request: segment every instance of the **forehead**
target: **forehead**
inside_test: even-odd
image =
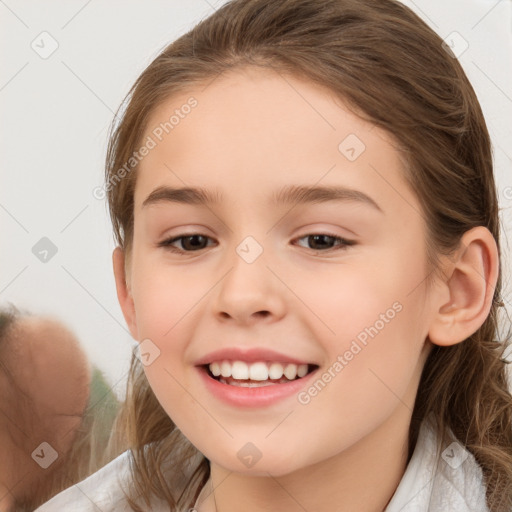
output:
[[[170,97],[154,110],[149,119],[143,139],[151,138],[155,145],[139,163],[135,196],[135,209],[139,211],[148,194],[158,185],[193,186],[230,190],[238,195],[245,191],[260,200],[291,183],[332,185],[337,184],[382,189],[384,182],[378,171],[384,169],[389,184],[400,181],[403,163],[395,141],[388,133],[356,115],[349,106],[328,89],[312,82],[265,69],[250,67],[220,75],[215,79]],[[223,200],[230,200],[230,195],[226,192]],[[404,191],[412,201],[411,191]]]

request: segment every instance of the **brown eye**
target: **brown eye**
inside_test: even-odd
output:
[[[337,236],[325,233],[319,234],[311,234],[301,237],[297,240],[307,239],[308,244],[312,250],[323,252],[327,252],[335,250],[345,250],[349,246],[356,244],[354,241],[347,240]],[[336,244],[339,247],[336,249]]]
[[[158,245],[165,248],[175,252],[191,252],[198,251],[206,247],[205,242],[210,238],[200,234],[188,234],[186,235],[180,235],[180,236],[165,240]],[[179,241],[180,241],[182,248],[172,245]]]
[[[173,252],[184,253],[196,252],[206,248],[208,240],[212,240],[211,238],[197,233],[185,234],[162,241],[157,245]],[[346,250],[348,246],[355,245],[355,241],[348,240],[328,233],[321,233],[317,234],[309,234],[299,238],[297,240],[307,239],[307,243],[311,250],[319,252],[329,252],[333,251]],[[181,247],[174,245],[180,243]]]

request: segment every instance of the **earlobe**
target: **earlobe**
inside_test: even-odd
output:
[[[488,229],[482,226],[478,226],[468,231],[463,235],[458,253],[455,261],[451,267],[449,274],[437,301],[434,305],[435,311],[428,335],[429,340],[433,343],[440,346],[449,346],[462,342],[477,331],[485,321],[491,308],[499,271],[499,257],[496,241]],[[448,291],[449,301],[445,300]]]
[[[136,319],[134,303],[131,293],[130,286],[128,282],[125,270],[125,253],[122,248],[118,246],[114,249],[112,257],[114,274],[115,278],[117,296],[122,312],[131,334],[134,339],[138,341],[138,332],[136,324]]]

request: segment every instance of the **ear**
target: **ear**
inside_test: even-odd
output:
[[[489,230],[481,225],[470,230],[463,235],[459,249],[444,282],[440,288],[441,292],[436,296],[435,313],[428,335],[431,342],[440,346],[449,346],[462,342],[477,331],[485,321],[491,308],[499,271],[499,259],[496,241]],[[448,295],[450,300],[445,300]]]
[[[138,331],[136,323],[136,317],[134,303],[131,293],[131,286],[126,278],[125,265],[125,252],[119,246],[114,249],[112,257],[113,261],[113,266],[118,300],[130,332],[134,340],[138,341]]]

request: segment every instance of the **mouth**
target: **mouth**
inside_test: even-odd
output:
[[[219,360],[201,366],[209,377],[222,384],[238,387],[254,388],[281,385],[300,380],[307,376],[319,368],[317,364],[300,364],[265,361],[248,362],[237,360]]]

